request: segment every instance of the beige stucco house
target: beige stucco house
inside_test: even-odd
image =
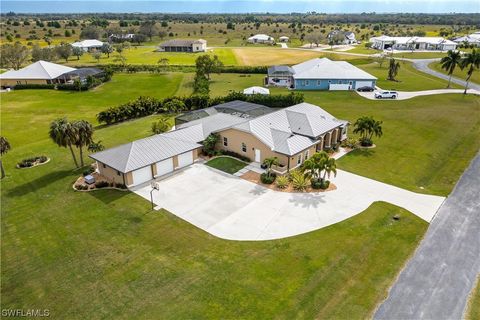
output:
[[[277,157],[280,165],[272,169],[281,175],[299,166],[315,152],[331,148],[347,138],[348,121],[337,119],[320,107],[307,103],[302,103],[278,110],[272,110],[264,115],[254,116],[255,112],[248,113],[248,110],[260,110],[254,104],[238,101],[234,101],[217,106],[216,111],[207,113],[201,118],[178,124],[175,130],[136,141],[90,155],[92,159],[96,160],[99,173],[118,183],[122,183],[130,187],[149,182],[158,177],[166,175],[191,164],[197,160],[202,148],[201,142],[213,133],[219,136],[216,148],[233,152],[249,158],[253,162],[262,163],[266,158]],[[260,106],[264,112],[266,107]],[[234,110],[228,114],[228,110]]]

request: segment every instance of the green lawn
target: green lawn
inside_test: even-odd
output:
[[[229,157],[218,157],[208,161],[206,164],[207,165],[230,174],[233,174],[247,166],[247,164],[239,160]]]
[[[386,80],[388,75],[388,61],[385,61],[382,66],[375,62],[374,63],[357,65],[358,67],[378,78],[377,84],[380,88],[390,90],[411,91],[415,91],[437,89],[444,89],[447,85],[447,81],[424,73],[417,70],[408,62],[404,62],[400,61],[400,68],[396,78],[398,82]],[[460,86],[452,84],[452,88],[460,88]]]
[[[210,235],[165,211],[151,212],[148,202],[129,192],[104,190],[88,193],[73,192],[71,185],[83,170],[74,170],[69,152],[52,144],[47,135],[49,121],[61,116],[92,121],[97,127],[94,138],[109,147],[150,135],[150,124],[161,116],[152,116],[110,126],[98,126],[94,117],[100,110],[145,95],[163,97],[185,91],[191,74],[116,74],[112,81],[90,92],[75,93],[46,90],[30,90],[2,93],[1,132],[12,143],[12,150],[2,158],[8,176],[1,182],[2,308],[49,308],[53,318],[245,318],[303,318],[369,318],[376,305],[386,296],[389,287],[425,232],[427,224],[404,210],[385,203],[375,203],[362,214],[324,229],[296,237],[276,241],[250,242],[223,241]],[[377,147],[369,152],[354,152],[339,160],[340,168],[420,192],[446,195],[480,146],[480,100],[472,96],[448,95],[424,97],[399,102],[366,100],[351,92],[307,92],[305,100],[319,105],[338,117],[352,122],[361,115],[372,115],[384,122],[384,137],[375,140]],[[213,94],[255,83],[263,76],[220,75],[211,86]],[[13,168],[18,161],[31,155],[46,155],[52,159],[48,164],[31,169],[21,170]],[[391,218],[396,214],[402,215],[398,222]],[[274,88],[273,93],[288,91]]]
[[[457,67],[454,72],[453,76],[463,80],[466,80],[467,76],[467,69],[461,70],[461,69]],[[470,82],[478,84],[480,84],[480,70],[476,70],[472,75],[470,81]],[[447,74],[445,70],[441,68],[441,66],[440,62],[434,62],[430,64],[429,63],[429,67],[437,71]]]
[[[383,122],[383,138],[373,140],[378,147],[363,151],[357,150],[340,159],[338,163],[340,168],[417,192],[442,195],[446,196],[450,192],[465,168],[480,148],[480,98],[470,95],[453,94],[419,97],[402,101],[377,101],[361,98],[354,92],[305,92],[306,101],[317,104],[339,118],[348,120],[353,124],[360,116],[369,115]],[[353,125],[349,131],[352,136]]]
[[[402,58],[415,59],[426,59],[441,58],[445,56],[447,54],[444,52],[416,52],[407,51],[403,52],[398,52],[393,54],[394,57]]]
[[[206,53],[183,53],[161,52],[157,52],[155,46],[141,46],[137,47],[132,47],[124,51],[123,55],[125,56],[127,64],[157,64],[160,59],[165,58],[169,59],[169,64],[176,65],[195,65],[195,61],[198,56]],[[217,55],[222,62],[226,65],[235,65],[237,64],[235,55],[233,54],[232,50],[224,48],[217,48],[208,51],[208,54]],[[78,61],[76,57],[70,57],[68,64],[71,65],[93,65],[97,64],[97,61],[91,54],[85,53]],[[102,64],[119,63],[116,59],[118,53],[114,53],[109,56],[103,55],[98,63]],[[59,63],[64,63],[64,61],[59,61]]]
[[[465,319],[468,320],[480,320],[480,280],[477,279],[477,284],[472,293],[468,305]]]

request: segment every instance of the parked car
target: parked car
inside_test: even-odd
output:
[[[376,93],[375,91],[374,97],[378,99],[387,99],[385,98],[396,99],[398,96],[398,92],[394,91],[377,91]]]
[[[364,86],[357,88],[357,91],[360,92],[372,92],[374,91],[374,87],[368,86]]]

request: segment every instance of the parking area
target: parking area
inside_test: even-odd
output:
[[[206,166],[200,163],[196,163],[159,182],[160,190],[152,192],[156,209],[163,208],[194,225],[219,238],[234,240],[267,240],[288,237],[316,230],[349,218],[363,211],[376,201],[385,201],[404,208],[429,222],[445,199],[442,197],[419,194],[346,172],[339,170],[337,176],[331,180],[338,187],[334,191],[314,193],[291,193],[275,191]],[[150,202],[150,185],[131,190]]]
[[[463,94],[464,90],[462,89],[439,89],[435,90],[413,91],[397,91],[399,96],[395,99],[376,99],[373,92],[360,92],[356,91],[359,95],[365,98],[372,100],[383,100],[390,101],[401,100],[405,100],[413,98],[419,96],[433,95],[442,94],[453,94],[451,93],[459,94]],[[474,89],[467,90],[467,94],[473,94],[480,95],[480,91]],[[374,91],[382,91],[382,89],[378,88]]]

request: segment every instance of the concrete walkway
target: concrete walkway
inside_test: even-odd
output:
[[[279,43],[282,49],[288,49],[288,47],[287,43]]]
[[[445,74],[432,69],[428,66],[428,65],[433,62],[441,60],[439,59],[404,59],[412,62],[414,67],[418,70],[423,72],[437,77],[448,81],[449,77],[449,76]],[[460,85],[464,87],[466,83],[464,80],[454,77],[453,76],[451,82]],[[475,90],[480,91],[480,85],[470,82],[469,84],[469,88]]]
[[[417,215],[426,221],[430,221],[444,200],[443,197],[419,194],[350,173],[338,170],[337,177],[331,179],[337,187],[335,191],[312,193],[291,193],[275,191],[237,177],[216,170],[202,164],[196,163],[164,180],[160,181],[160,190],[153,193],[156,209],[163,208],[194,225],[217,237],[233,240],[266,240],[284,238],[316,230],[349,218],[364,211],[375,201],[385,201],[404,208]],[[150,201],[150,185],[132,191]]]
[[[388,297],[379,308],[373,318],[378,319],[462,319],[469,294],[472,290],[477,276],[480,272],[480,152],[462,176],[455,189],[438,211],[417,251],[400,275],[397,281],[392,288]]]
[[[432,95],[443,94],[463,94],[464,90],[462,89],[437,89],[435,90],[413,91],[397,91],[399,96],[395,99],[376,99],[374,96],[374,92],[356,92],[361,96],[368,99],[373,100],[383,100],[388,101],[405,100],[420,96]],[[480,91],[474,89],[470,89],[466,92],[469,94],[473,94],[480,95]],[[380,91],[383,89],[379,89]]]

